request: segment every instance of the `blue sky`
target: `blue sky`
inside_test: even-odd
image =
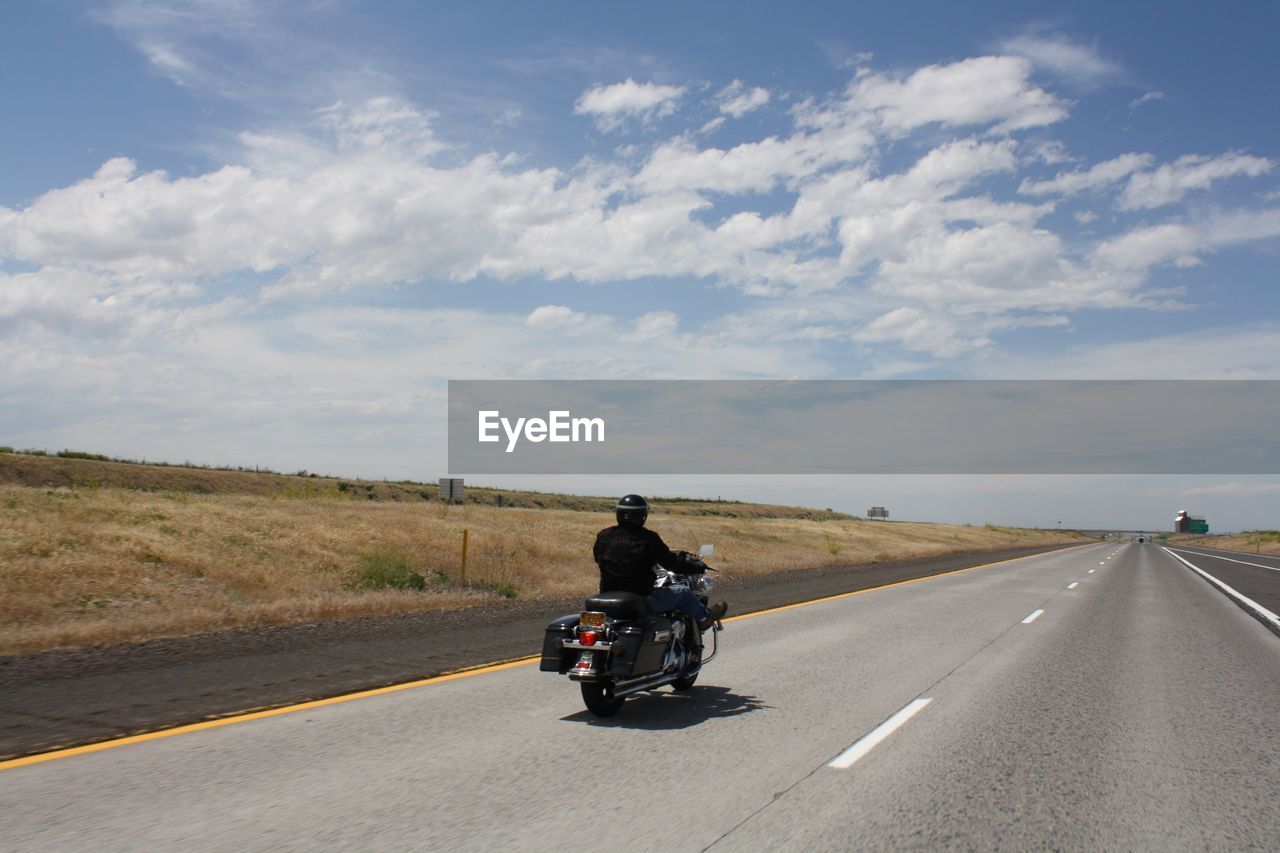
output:
[[[1272,57],[1280,13],[1272,3],[980,4],[461,4],[124,0],[6,5],[0,13],[0,358],[0,443],[374,476],[429,478],[442,474],[446,378],[1214,378],[1280,378],[1280,167],[1279,63]],[[1054,523],[1067,494],[1081,495],[1073,511],[1161,525],[1184,503],[1236,526],[1275,526],[1276,478],[1024,482],[820,479],[810,482],[654,481],[652,489],[792,500],[859,511],[891,494],[914,517]],[[956,509],[961,494],[982,495],[980,518]],[[609,493],[616,483],[541,483]]]

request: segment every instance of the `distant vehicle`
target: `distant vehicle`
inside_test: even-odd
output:
[[[1142,545],[1145,541],[1145,537],[1141,536],[1137,537],[1137,542]]]

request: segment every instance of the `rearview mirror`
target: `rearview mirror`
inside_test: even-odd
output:
[[[703,544],[700,548],[698,553],[700,557],[707,557],[713,555],[715,549],[713,544]]]

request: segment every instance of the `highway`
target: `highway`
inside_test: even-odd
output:
[[[1175,544],[1164,546],[1178,557],[1229,587],[1232,592],[1248,600],[1246,604],[1247,609],[1257,612],[1253,605],[1272,615],[1280,613],[1280,555],[1251,554],[1242,552],[1196,547],[1188,547]],[[1267,618],[1263,613],[1263,621],[1272,622],[1274,627],[1280,628],[1280,624]]]
[[[241,713],[247,708],[270,708],[411,682],[491,662],[526,658],[539,652],[546,624],[581,607],[581,598],[558,601],[510,601],[452,611],[432,611],[227,631],[114,646],[80,648],[0,658],[0,766],[6,759]],[[722,580],[717,589],[742,614],[1053,550],[1064,545],[1044,545],[798,570]]]
[[[524,665],[0,770],[0,844],[11,850],[514,849],[724,850],[898,848],[1227,849],[1280,847],[1280,714],[1280,638],[1159,546],[1104,542],[744,617],[726,624],[722,653],[687,696],[661,692],[629,700],[617,718],[597,722],[582,710],[576,688],[567,679]]]

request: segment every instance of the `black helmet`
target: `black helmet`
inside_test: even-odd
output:
[[[644,526],[648,513],[648,503],[641,495],[629,494],[620,499],[615,509],[616,518],[619,524],[632,524],[638,526]]]

